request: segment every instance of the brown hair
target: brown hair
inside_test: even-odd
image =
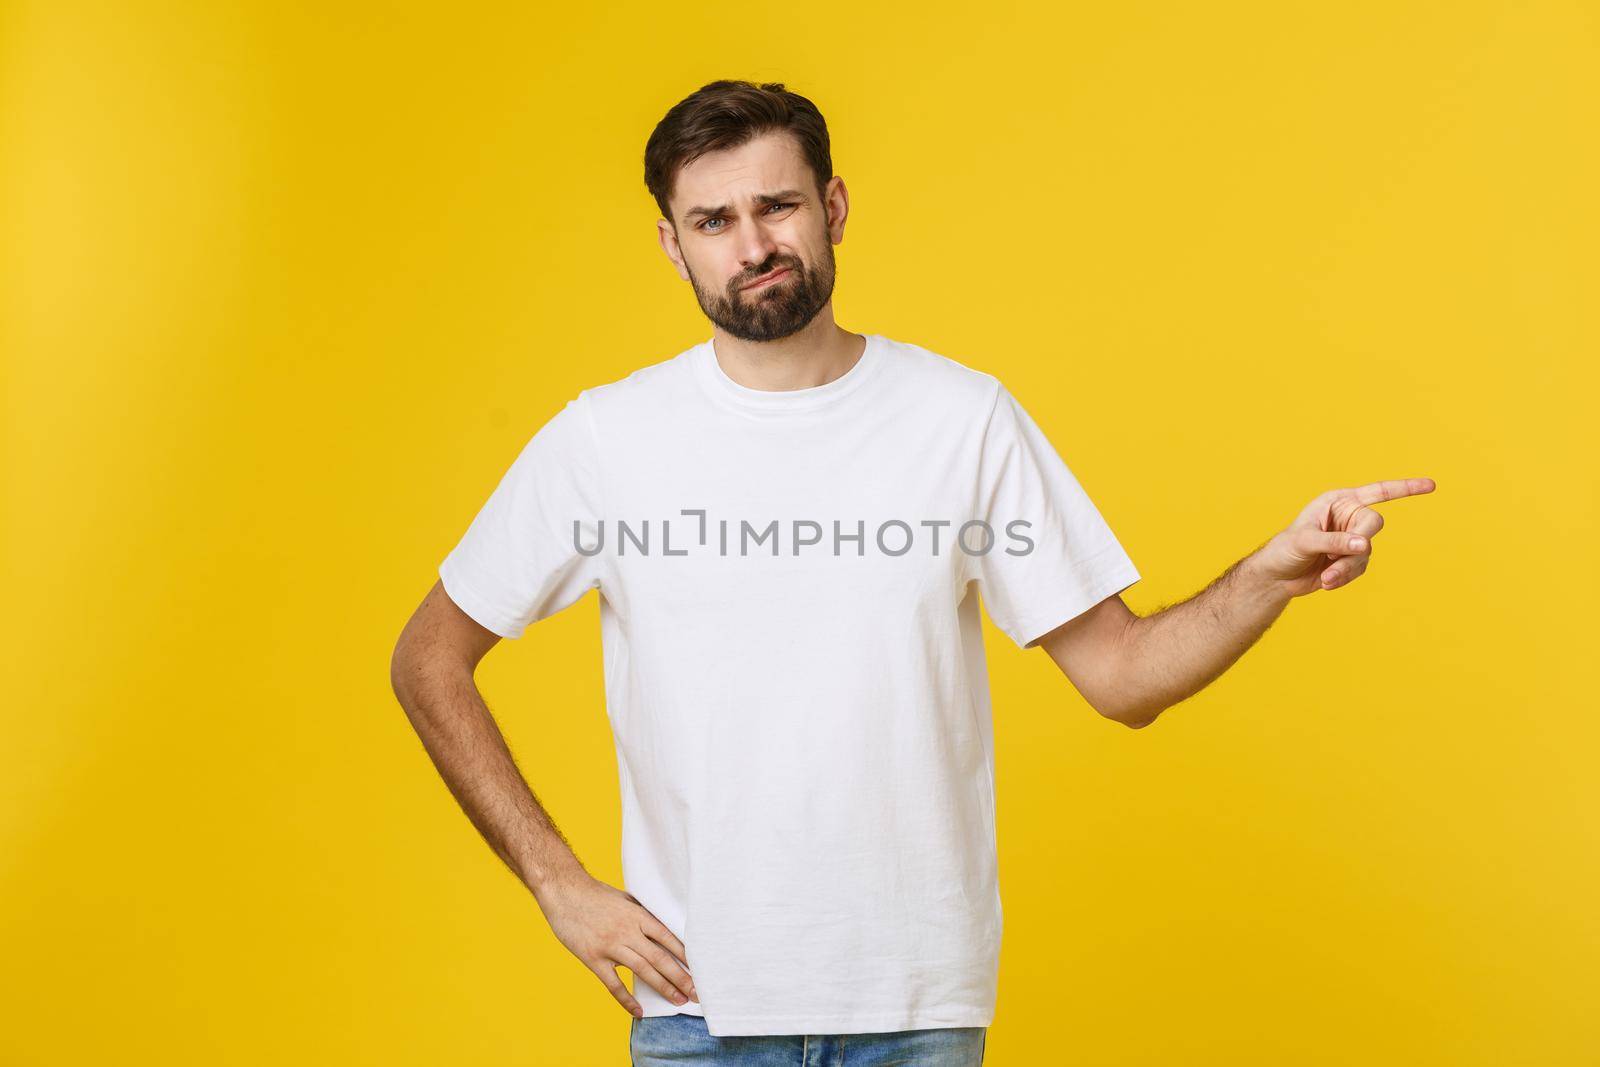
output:
[[[794,136],[815,177],[820,196],[832,175],[829,135],[824,118],[811,101],[776,82],[756,84],[747,80],[721,80],[708,83],[672,107],[654,128],[645,150],[645,183],[665,219],[677,226],[667,204],[679,169],[705,153],[738,147],[771,130],[786,130]]]

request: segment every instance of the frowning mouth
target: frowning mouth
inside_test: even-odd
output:
[[[759,288],[771,283],[788,274],[791,268],[781,268],[762,276],[746,286],[741,289],[748,290]]]

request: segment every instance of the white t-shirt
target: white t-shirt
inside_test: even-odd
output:
[[[620,769],[624,887],[682,940],[701,1003],[672,1004],[641,980],[633,985],[645,1015],[703,1014],[712,1035],[859,1033],[992,1024],[1002,923],[996,859],[991,710],[977,593],[997,626],[1021,648],[1141,577],[1068,466],[997,378],[917,346],[872,334],[860,359],[843,375],[816,388],[763,392],[732,381],[716,361],[711,339],[616,381],[583,390],[528,441],[438,572],[451,599],[483,626],[508,639],[598,587],[606,700]]]

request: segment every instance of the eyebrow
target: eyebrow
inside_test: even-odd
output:
[[[780,202],[803,199],[803,194],[799,190],[787,189],[772,193],[759,194],[752,198],[756,205],[763,207]],[[724,215],[733,209],[730,204],[713,207],[696,207],[688,209],[681,217],[687,222],[699,217],[712,217]]]

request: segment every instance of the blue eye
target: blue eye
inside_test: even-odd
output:
[[[705,232],[715,232],[707,229],[708,224],[712,222],[721,221],[720,217],[714,217],[703,221],[695,227]],[[780,202],[769,205],[768,211],[779,208],[786,208],[796,206],[791,202]]]

